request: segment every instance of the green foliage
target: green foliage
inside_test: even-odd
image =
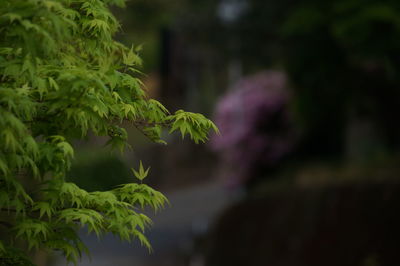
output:
[[[168,121],[172,121],[172,126],[169,133],[175,132],[173,131],[179,130],[183,139],[187,133],[191,139],[195,141],[195,143],[203,142],[207,139],[207,135],[210,128],[214,130],[214,131],[218,133],[218,129],[211,121],[207,119],[201,114],[186,112],[182,110],[178,110],[174,115],[167,117]]]
[[[146,96],[143,84],[138,77],[141,60],[138,54],[140,47],[126,47],[112,38],[120,26],[109,10],[109,5],[125,5],[123,0],[0,0],[0,190],[1,226],[9,227],[8,241],[1,245],[3,261],[6,256],[5,247],[15,246],[16,240],[26,242],[28,249],[62,250],[68,261],[76,263],[82,253],[88,251],[77,234],[78,229],[84,227],[100,236],[106,233],[112,233],[127,241],[138,239],[142,245],[152,249],[144,234],[146,228],[151,225],[151,220],[140,211],[147,206],[157,211],[168,201],[162,194],[142,183],[148,172],[141,163],[138,171],[133,171],[140,183],[125,184],[108,191],[87,192],[73,183],[66,182],[65,178],[74,156],[73,139],[84,139],[90,133],[96,136],[109,136],[108,145],[121,151],[127,148],[128,133],[123,127],[123,122],[129,121],[154,142],[165,143],[161,138],[163,127],[172,132],[179,130],[184,138],[185,134],[197,143],[206,140],[209,130],[217,130],[214,124],[202,115],[181,111],[172,114],[159,102]]]
[[[0,266],[35,266],[30,261],[28,257],[19,250],[18,249],[10,248],[5,249],[4,246],[2,249],[0,246]]]

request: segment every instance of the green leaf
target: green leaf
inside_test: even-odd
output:
[[[47,218],[51,218],[52,215],[54,211],[49,202],[37,202],[33,205],[35,206],[31,209],[34,211],[39,211],[39,218],[42,218],[45,213],[47,216]]]
[[[142,163],[142,161],[140,161],[139,167],[139,171],[137,171],[132,168],[131,169],[135,177],[141,181],[145,179],[147,176],[150,169],[150,167],[148,167],[145,171]]]

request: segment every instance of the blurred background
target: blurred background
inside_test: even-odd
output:
[[[208,144],[196,145],[177,136],[165,136],[169,146],[153,144],[127,124],[133,149],[122,156],[102,150],[103,139],[92,139],[84,143],[77,143],[79,150],[69,178],[87,190],[103,190],[132,180],[129,168],[137,167],[139,160],[152,169],[147,183],[168,195],[172,205],[156,214],[149,213],[155,224],[147,234],[155,250],[151,255],[139,243],[125,244],[109,235],[100,240],[83,232],[82,236],[91,251],[92,259],[84,257],[78,265],[159,266],[345,266],[383,266],[400,265],[400,213],[400,125],[397,110],[400,106],[400,1],[395,0],[156,0],[130,0],[126,9],[113,9],[123,26],[121,34],[115,37],[127,45],[142,45],[143,76],[149,95],[161,101],[172,111],[180,109],[202,113],[212,118],[221,130],[221,136],[212,136]],[[47,265],[66,265],[62,258],[53,257]],[[39,265],[45,265],[44,257],[39,254],[36,259]]]

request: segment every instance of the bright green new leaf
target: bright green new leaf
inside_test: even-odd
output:
[[[134,170],[133,168],[131,169],[134,174],[135,177],[141,181],[146,178],[150,169],[150,167],[148,167],[145,171],[142,163],[142,161],[140,161],[139,167],[139,171]]]

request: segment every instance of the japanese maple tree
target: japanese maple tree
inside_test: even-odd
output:
[[[165,143],[161,138],[162,129],[166,129],[170,132],[179,131],[183,138],[186,134],[196,143],[205,141],[210,130],[218,131],[214,124],[202,115],[180,110],[172,114],[158,101],[147,97],[138,72],[141,61],[136,47],[127,47],[112,38],[121,26],[109,10],[110,5],[124,6],[124,0],[0,0],[0,206],[1,210],[0,225],[7,234],[0,243],[0,259],[3,265],[28,265],[24,258],[18,259],[16,248],[21,241],[30,249],[61,250],[68,261],[76,262],[87,249],[78,236],[77,231],[83,227],[100,236],[106,233],[112,233],[127,241],[137,239],[150,249],[150,244],[143,233],[152,221],[140,211],[146,206],[156,210],[162,207],[167,200],[161,193],[142,183],[148,172],[140,162],[140,168],[132,172],[141,182],[121,185],[110,191],[88,192],[64,180],[74,156],[74,148],[71,143],[75,139],[84,139],[89,133],[95,136],[108,136],[110,146],[123,151],[127,146],[127,133],[122,123],[128,121],[154,142]]]

